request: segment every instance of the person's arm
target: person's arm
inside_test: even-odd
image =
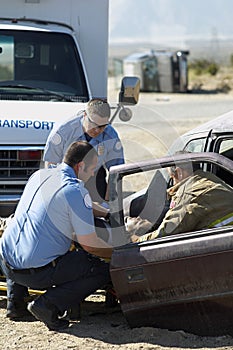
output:
[[[49,168],[56,167],[57,163],[56,163],[45,161],[45,168]]]
[[[105,201],[107,201],[108,203],[109,199],[109,182],[108,180],[107,184],[105,196]]]
[[[158,237],[158,231],[156,230],[154,231],[141,236],[138,236],[134,234],[131,237],[131,241],[134,242],[142,242],[155,239]]]
[[[113,248],[101,239],[97,237],[96,233],[94,232],[86,235],[78,235],[77,238],[78,242],[82,247],[83,249],[89,253],[101,258],[106,258],[110,259],[112,254]]]
[[[67,191],[67,197],[68,204],[70,208],[69,213],[69,219],[71,224],[73,228],[74,236],[74,240],[78,242],[82,247],[86,251],[91,254],[95,255],[102,258],[110,258],[112,253],[112,247],[104,241],[98,237],[95,231],[94,219],[93,212],[93,207],[90,195],[82,183],[77,184],[77,188],[71,187],[69,191]],[[103,208],[102,207],[102,211],[104,211],[106,216],[107,209]],[[101,216],[104,214],[99,212]]]
[[[58,128],[51,131],[46,141],[46,142],[43,154],[43,161],[49,164],[56,164],[61,163],[64,156],[65,144],[67,141],[67,133],[69,137],[69,135],[70,129],[64,125],[63,126],[59,126]]]
[[[95,217],[102,217],[106,218],[109,214],[109,209],[107,209],[102,206],[96,202],[92,202],[93,213]]]

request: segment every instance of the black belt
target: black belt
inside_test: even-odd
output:
[[[27,274],[33,274],[37,272],[41,271],[49,267],[55,267],[56,265],[56,260],[53,260],[53,261],[49,263],[46,265],[39,267],[35,268],[21,269],[12,269],[11,267],[11,269],[14,273]]]
[[[27,274],[35,274],[33,273],[41,271],[49,267],[55,267],[57,263],[58,258],[43,266],[35,268],[19,269],[15,269],[10,266],[7,262],[6,260],[1,257],[3,261],[7,268],[14,272],[14,273]]]

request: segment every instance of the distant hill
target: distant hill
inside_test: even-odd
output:
[[[168,50],[188,50],[190,53],[187,60],[193,60],[197,59],[202,58],[213,60],[217,63],[226,65],[230,64],[230,58],[233,53],[233,40],[229,39],[221,40],[214,42],[210,40],[204,40],[198,39],[196,40],[187,40],[182,44],[173,45],[169,45],[165,42],[160,44],[137,41],[130,43],[110,43],[109,52],[109,60],[111,61],[114,59],[122,59],[127,56],[133,53],[138,52],[153,50],[163,49]]]

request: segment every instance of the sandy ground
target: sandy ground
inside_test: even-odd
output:
[[[23,322],[14,322],[5,318],[6,300],[5,295],[0,296],[0,349],[41,350],[54,349],[54,350],[77,349],[95,350],[100,349],[111,349],[113,350],[126,349],[136,350],[141,349],[177,349],[181,350],[192,349],[233,349],[233,338],[228,336],[210,337],[202,337],[186,333],[182,330],[176,331],[149,327],[130,329],[121,311],[120,306],[110,309],[106,308],[104,302],[104,291],[99,291],[87,299],[82,306],[82,316],[80,321],[71,322],[69,328],[61,333],[49,331],[45,325],[33,318],[27,319]]]
[[[70,327],[64,331],[59,333],[47,330],[47,327],[33,318],[29,318],[23,322],[16,322],[10,321],[4,317],[6,302],[5,296],[0,298],[0,349],[7,349],[11,350],[16,349],[24,350],[28,349],[35,350],[45,350],[49,349],[54,350],[77,349],[93,350],[102,349],[123,350],[154,349],[158,350],[167,349],[177,349],[181,350],[192,349],[213,349],[217,350],[222,349],[233,349],[233,338],[228,336],[210,337],[202,337],[186,333],[181,330],[177,331],[148,327],[130,329],[121,311],[119,306],[111,309],[107,309],[104,304],[103,290],[96,293],[83,303],[81,321],[70,322]]]

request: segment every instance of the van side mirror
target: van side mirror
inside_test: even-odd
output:
[[[124,105],[133,105],[137,104],[139,98],[140,86],[140,79],[136,77],[124,77],[122,80],[121,85],[121,89],[119,95],[119,103],[123,104]]]

